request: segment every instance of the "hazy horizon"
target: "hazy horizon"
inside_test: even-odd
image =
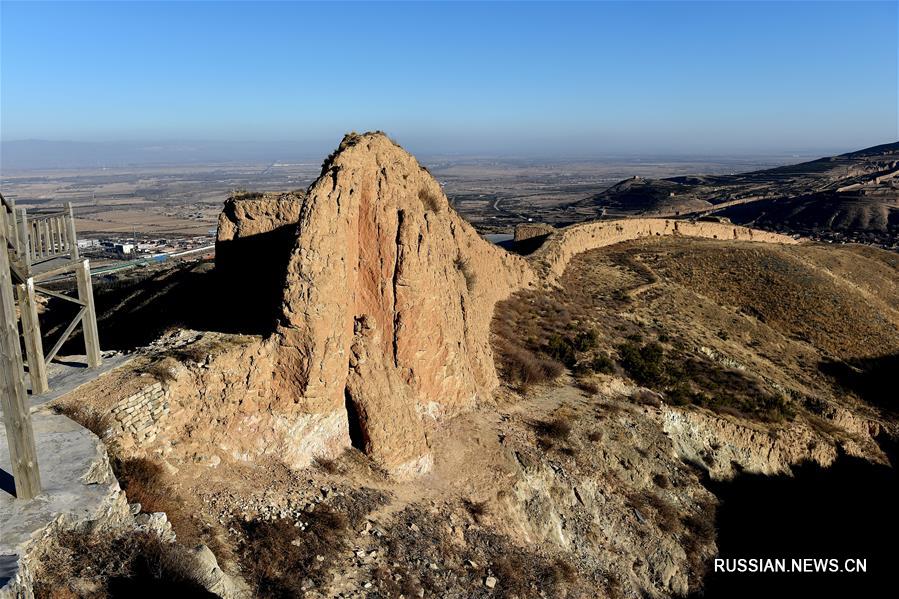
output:
[[[7,171],[107,168],[263,163],[320,163],[339,143],[340,137],[330,143],[274,142],[235,141],[231,142],[211,142],[207,140],[162,140],[99,142],[36,140],[12,140],[0,142],[0,169]],[[698,152],[666,152],[658,150],[641,152],[525,152],[477,150],[463,151],[425,151],[396,139],[422,161],[467,161],[476,160],[559,162],[634,162],[660,160],[669,162],[706,160],[724,163],[730,160],[756,160],[782,163],[806,160],[863,149],[859,148],[786,149],[775,151],[702,153]]]
[[[27,3],[3,1],[1,10],[0,134],[3,168],[37,168],[118,160],[165,163],[255,160],[319,159],[333,149],[346,131],[383,130],[417,155],[467,155],[568,158],[606,156],[818,156],[851,151],[897,140],[897,10],[895,2],[425,3]]]

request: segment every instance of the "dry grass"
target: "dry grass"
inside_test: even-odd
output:
[[[378,586],[370,591],[371,596],[396,596],[399,591],[407,596],[446,597],[485,596],[484,578],[494,576],[499,580],[491,596],[504,597],[567,597],[579,573],[567,562],[513,545],[508,539],[480,526],[471,526],[465,532],[464,542],[460,542],[447,532],[446,521],[420,506],[413,505],[400,512],[386,532],[388,543],[386,561],[389,565],[380,574]],[[401,574],[404,588],[400,590],[389,579],[396,574]],[[436,570],[429,567],[431,563],[439,565]]]
[[[455,259],[454,264],[458,271],[462,273],[466,283],[466,287],[469,292],[473,292],[474,289],[477,283],[477,276],[471,266],[470,262],[460,256]]]
[[[193,553],[178,544],[165,542],[151,534],[108,530],[95,531],[81,530],[60,531],[36,562],[39,566],[35,574],[34,597],[59,599],[73,597],[89,597],[94,598],[148,596],[215,597],[206,591],[202,572]]]
[[[560,416],[548,421],[535,420],[530,423],[534,429],[538,436],[553,439],[559,441],[563,441],[568,439],[572,430],[571,422],[566,418]]]
[[[476,522],[480,523],[485,516],[490,512],[486,501],[476,501],[465,499],[462,503],[465,509],[472,517]]]
[[[305,529],[301,530],[292,519],[281,519],[269,521],[255,520],[240,523],[242,538],[238,548],[238,553],[243,576],[253,589],[255,596],[264,597],[296,597],[305,595],[307,583],[319,586],[327,580],[330,572],[336,563],[336,556],[346,549],[347,519],[327,506],[321,505],[314,510],[303,515]]]
[[[108,414],[103,414],[93,409],[83,406],[73,406],[68,404],[54,405],[54,411],[64,415],[78,423],[92,432],[101,439],[104,438],[110,426],[110,418]]]
[[[550,358],[536,354],[524,347],[496,339],[494,346],[496,358],[499,363],[499,368],[505,381],[523,391],[535,385],[547,383],[555,380],[564,370],[564,365]]]
[[[221,557],[229,552],[212,532],[193,516],[193,511],[175,489],[167,483],[160,465],[146,458],[132,458],[128,459],[112,459],[113,470],[130,503],[140,503],[144,513],[165,512],[179,541],[187,545],[207,544],[217,556]]]
[[[177,365],[174,358],[167,356],[151,362],[138,370],[142,373],[148,374],[158,381],[164,383],[174,381],[176,377],[174,367]]]
[[[442,203],[437,195],[428,189],[426,188],[421,188],[419,192],[418,197],[426,209],[435,212],[440,212],[442,207]]]

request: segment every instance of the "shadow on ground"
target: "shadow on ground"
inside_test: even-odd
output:
[[[899,534],[899,480],[896,469],[841,455],[830,469],[807,463],[794,469],[794,477],[744,474],[729,482],[706,484],[721,500],[717,518],[719,558],[786,558],[788,568],[792,558],[837,558],[841,567],[846,559],[866,559],[867,573],[707,573],[705,580],[705,589],[695,597],[872,597],[895,591],[895,540]]]
[[[825,360],[819,364],[819,371],[833,378],[838,385],[845,389],[854,393],[867,402],[893,413],[899,412],[899,404],[895,386],[896,376],[899,371],[899,354],[895,354],[871,358],[854,359],[845,361]]]
[[[280,305],[284,278],[284,266],[270,264],[239,273],[220,272],[209,262],[195,262],[160,268],[147,272],[137,272],[125,277],[97,277],[94,283],[94,294],[98,317],[98,329],[102,349],[126,351],[148,344],[170,328],[181,328],[239,334],[266,335],[274,330]],[[40,319],[45,334],[45,346],[52,344],[73,315],[71,304],[55,299]],[[83,341],[79,333],[72,336],[62,349],[62,354],[83,352]]]

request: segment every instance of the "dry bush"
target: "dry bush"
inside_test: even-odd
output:
[[[340,470],[337,460],[328,458],[323,456],[315,456],[313,459],[313,465],[321,471],[331,475],[338,474]]]
[[[576,570],[568,563],[560,559],[548,560],[535,560],[530,556],[522,552],[514,552],[508,555],[497,558],[492,564],[492,568],[498,580],[497,588],[501,591],[502,596],[512,596],[527,597],[534,596],[536,591],[554,590],[553,596],[561,596],[565,587],[576,580]]]
[[[176,377],[173,368],[176,365],[173,358],[167,356],[161,359],[153,361],[139,370],[142,373],[150,375],[156,380],[163,383],[174,381]]]
[[[539,356],[527,349],[509,343],[499,342],[495,345],[496,351],[496,357],[500,364],[500,368],[505,380],[515,386],[524,391],[534,385],[553,381],[565,371],[563,365],[551,359]]]
[[[94,598],[147,596],[216,597],[204,589],[207,582],[194,554],[179,544],[166,542],[151,534],[108,530],[93,531],[85,530],[60,531],[37,561],[39,565],[35,575],[34,593],[36,598],[90,597]]]
[[[435,212],[440,212],[441,208],[441,203],[439,197],[430,190],[426,188],[421,188],[418,195],[419,198],[426,209]]]
[[[242,538],[238,545],[237,556],[246,580],[253,587],[256,597],[289,597],[304,596],[310,585],[320,587],[330,579],[330,573],[337,561],[337,556],[348,548],[348,530],[359,528],[373,510],[388,503],[390,496],[381,491],[364,487],[329,497],[328,503],[318,504],[314,510],[305,512],[299,517],[305,528],[298,527],[293,519],[263,520],[258,519],[234,524],[242,532]]]
[[[62,414],[73,420],[96,435],[102,440],[110,426],[109,414],[102,414],[99,412],[83,406],[59,405],[53,408],[56,413]]]
[[[320,585],[326,581],[338,555],[347,548],[346,538],[347,522],[343,516],[325,505],[318,505],[314,511],[305,513],[302,518],[307,524],[304,531],[297,527],[292,519],[264,520],[253,520],[239,523],[243,537],[238,547],[238,555],[244,577],[258,597],[296,597],[305,595],[304,582]]]
[[[238,188],[233,191],[230,198],[237,200],[249,200],[260,199],[264,197],[264,193],[256,191],[252,192],[242,188]]]
[[[647,405],[655,407],[661,406],[661,400],[658,394],[646,389],[638,389],[631,397],[632,401],[640,405]]]
[[[463,506],[476,522],[480,523],[483,517],[487,515],[490,510],[486,501],[475,501],[466,499],[462,501]]]
[[[339,513],[353,529],[359,528],[365,521],[367,516],[376,509],[389,503],[390,495],[382,491],[363,486],[359,488],[349,490],[340,495],[330,498],[328,504],[329,508]]]
[[[192,512],[186,505],[182,497],[166,482],[160,465],[146,458],[112,459],[113,470],[130,503],[140,503],[142,512],[164,512],[180,542],[191,545],[206,544],[219,556],[227,551],[213,534],[194,519]]]
[[[590,396],[594,395],[598,393],[599,389],[598,385],[594,382],[580,379],[575,382],[578,389],[583,391]]]
[[[715,541],[716,535],[715,516],[717,507],[713,501],[703,501],[699,506],[695,513],[685,516],[682,520],[684,531],[682,536],[681,543],[688,558],[689,572],[688,580],[692,582],[691,589],[695,590],[701,585],[701,581],[708,565],[708,555],[704,554],[703,549],[707,548]]]
[[[477,282],[477,275],[473,270],[469,261],[464,259],[460,256],[455,259],[454,264],[458,271],[462,273],[466,283],[466,287],[469,292],[472,292]]]
[[[504,597],[562,597],[567,596],[566,587],[576,579],[578,573],[569,564],[514,545],[507,538],[482,527],[473,526],[466,529],[464,542],[460,543],[448,533],[447,519],[417,505],[412,505],[399,512],[386,532],[388,543],[385,562],[391,564],[382,575],[385,579],[392,574],[402,574],[403,593],[408,597],[417,597],[422,590],[425,597],[450,597],[487,596],[483,578],[493,575],[498,579],[497,585],[491,596]],[[371,590],[371,596],[385,596],[394,582]],[[439,564],[438,570],[429,569],[429,563]],[[475,567],[468,566],[469,561],[476,563]]]
[[[628,504],[633,508],[640,511],[645,518],[652,518],[658,528],[663,532],[674,533],[680,531],[683,526],[676,508],[669,502],[660,496],[648,490],[647,491],[630,493],[627,497]]]
[[[561,441],[568,439],[572,429],[571,424],[564,416],[559,416],[549,421],[543,421],[537,420],[530,423],[535,430],[538,436]]]

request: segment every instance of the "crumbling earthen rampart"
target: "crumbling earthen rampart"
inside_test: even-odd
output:
[[[545,276],[554,277],[561,276],[571,258],[579,253],[625,241],[653,236],[674,235],[715,239],[787,244],[799,243],[796,239],[785,235],[728,224],[712,222],[699,222],[669,219],[649,219],[645,218],[588,222],[567,227],[550,234],[544,243],[529,258],[534,267]]]

